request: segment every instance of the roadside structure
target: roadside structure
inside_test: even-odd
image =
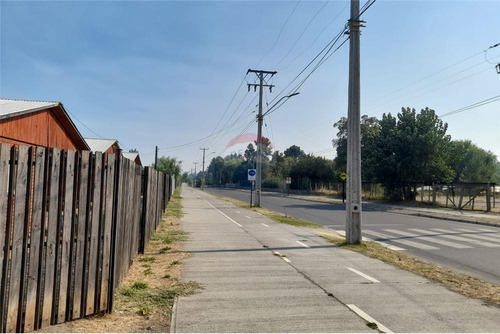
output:
[[[136,164],[142,166],[142,163],[138,152],[123,152],[122,154],[124,158],[134,161]]]
[[[89,150],[89,147],[70,117],[68,113],[61,102],[53,101],[39,101],[29,100],[0,98],[0,142],[18,145],[20,144],[64,149],[79,150]]]
[[[121,149],[118,140],[114,139],[96,138],[85,138],[85,140],[89,147],[92,152],[113,153],[119,153]]]

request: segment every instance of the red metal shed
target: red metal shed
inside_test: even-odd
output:
[[[47,147],[56,147],[61,149],[84,150],[89,150],[89,147],[71,119],[61,102],[39,101],[12,99],[2,99],[0,101],[0,142],[15,144],[33,145]]]

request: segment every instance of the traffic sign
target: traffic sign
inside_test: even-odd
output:
[[[251,181],[255,181],[256,179],[256,170],[254,169],[248,169],[248,180]]]
[[[286,177],[286,184],[291,184],[292,178],[290,177]]]
[[[344,172],[340,174],[340,178],[343,180],[346,180],[347,178],[347,174]]]

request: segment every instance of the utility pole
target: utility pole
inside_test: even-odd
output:
[[[246,73],[255,73],[259,80],[259,84],[248,84],[248,91],[253,86],[255,92],[257,87],[259,87],[259,106],[257,119],[258,123],[257,145],[256,174],[256,178],[255,197],[254,206],[260,207],[261,201],[261,194],[262,172],[262,130],[263,116],[262,112],[263,104],[263,88],[268,86],[271,93],[274,85],[267,84],[265,80],[268,75],[271,77],[275,75],[278,72],[274,71],[253,70],[249,69]]]
[[[194,162],[195,167],[194,170],[194,186],[192,187],[196,188],[196,183],[197,169],[196,169],[198,162]]]
[[[155,161],[154,166],[155,170],[157,170],[157,166],[158,152],[158,146],[155,146]]]
[[[360,28],[363,22],[359,18],[359,0],[351,0],[351,18],[349,21],[350,30],[349,31],[350,38],[349,61],[348,111],[347,132],[347,192],[346,215],[346,242],[349,244],[358,244],[362,242],[361,227],[362,198],[361,187],[361,147],[360,124]]]
[[[201,187],[202,191],[204,189],[205,179],[205,152],[210,148],[200,148],[200,150],[203,150],[203,154],[202,169],[202,180]]]

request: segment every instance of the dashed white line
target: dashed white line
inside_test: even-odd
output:
[[[244,216],[248,219],[252,219],[252,218],[248,216]]]
[[[363,277],[368,280],[372,281],[374,283],[380,283],[380,281],[370,276],[365,274],[360,271],[353,268],[346,268],[349,270]]]
[[[296,241],[296,242],[304,247],[309,248],[311,247],[306,244],[300,241]]]
[[[275,251],[273,251],[273,254],[280,257],[282,260],[288,263],[291,263],[291,261],[280,253]]]
[[[260,224],[266,227],[271,227],[269,225],[262,223]]]
[[[379,322],[374,319],[366,313],[353,304],[347,304],[347,305],[350,309],[361,317],[368,322],[374,323],[376,324],[378,329],[383,332],[386,333],[393,333],[393,332]]]
[[[241,212],[236,210],[236,213],[240,214]]]
[[[243,226],[232,219],[221,211],[215,207],[210,203],[208,201],[204,200],[204,201],[217,211],[222,215],[235,224],[240,227],[244,227]]]

